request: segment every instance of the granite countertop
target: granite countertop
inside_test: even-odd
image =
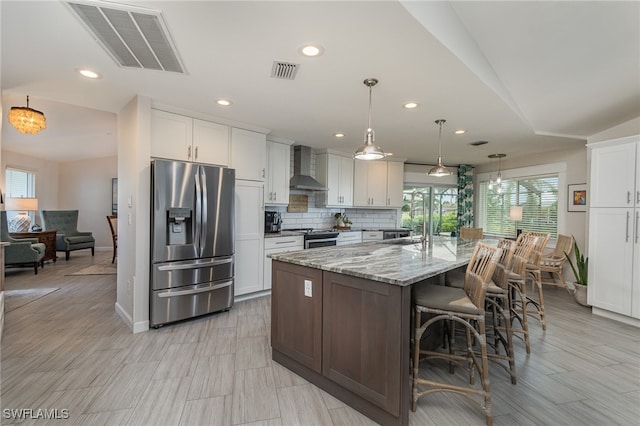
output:
[[[471,256],[476,240],[463,240],[455,238],[438,236],[433,238],[433,245],[425,251],[421,251],[421,245],[418,239],[405,238],[321,248],[270,255],[271,259],[290,263],[401,286],[406,286],[467,264]],[[481,240],[495,246],[498,240]]]

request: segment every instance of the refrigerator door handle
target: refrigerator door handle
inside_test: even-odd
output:
[[[201,239],[202,231],[201,233],[202,223],[202,185],[201,181],[200,172],[201,166],[197,166],[195,177],[196,196],[195,197],[196,204],[195,209],[196,221],[196,225],[194,230],[195,238],[195,242],[196,248],[200,254],[202,244]]]
[[[166,292],[162,292],[157,294],[158,297],[163,298],[183,296],[196,294],[208,292],[222,288],[228,287],[232,285],[234,281],[230,280],[225,282],[211,286],[203,288],[188,290],[174,291]]]
[[[220,265],[234,262],[233,256],[225,259],[215,259],[210,261],[198,263],[192,263],[172,265],[166,265],[158,266],[158,271],[169,271],[176,270],[195,269],[203,267],[207,267]]]
[[[208,192],[206,174],[204,166],[199,166],[199,171],[201,186],[201,218],[199,222],[200,224],[200,235],[199,239],[200,245],[199,244],[200,257],[203,257],[206,244],[207,227],[208,209]]]

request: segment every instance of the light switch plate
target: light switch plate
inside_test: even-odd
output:
[[[310,280],[304,280],[304,295],[307,297],[312,297],[312,281]]]

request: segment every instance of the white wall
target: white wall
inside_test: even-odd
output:
[[[131,100],[118,114],[118,228],[119,232],[118,243],[118,262],[116,311],[135,333],[148,330],[149,314],[149,203],[150,173],[150,118],[151,106],[148,98],[138,96]]]
[[[101,158],[59,163],[57,209],[64,210],[79,210],[78,230],[92,232],[96,241],[96,250],[112,250],[111,236],[106,216],[111,214],[111,198],[112,178],[117,177],[117,157]],[[45,209],[42,205],[40,209]]]
[[[596,134],[593,135],[588,138],[588,143],[592,143],[610,140],[640,134],[640,117],[638,117],[633,119]]]
[[[12,152],[2,149],[2,154],[0,179],[1,187],[5,188],[5,171],[8,166],[35,172],[36,178],[36,192],[39,210],[58,210],[75,209],[79,210],[78,229],[82,231],[91,231],[96,239],[96,249],[112,250],[110,233],[105,216],[111,213],[111,178],[117,177],[117,157],[110,157],[61,163]],[[36,214],[36,222],[41,224],[40,216]]]
[[[16,153],[2,149],[2,156],[1,161],[2,173],[0,173],[0,179],[3,195],[5,192],[5,172],[7,167],[13,167],[34,172],[36,176],[36,195],[38,199],[38,205],[39,209],[58,209],[58,185],[59,163],[39,158]],[[36,220],[40,223],[39,214]]]

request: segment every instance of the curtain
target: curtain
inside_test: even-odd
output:
[[[458,229],[462,227],[473,227],[474,220],[473,209],[473,171],[474,167],[470,165],[458,165],[458,208],[457,223]]]

